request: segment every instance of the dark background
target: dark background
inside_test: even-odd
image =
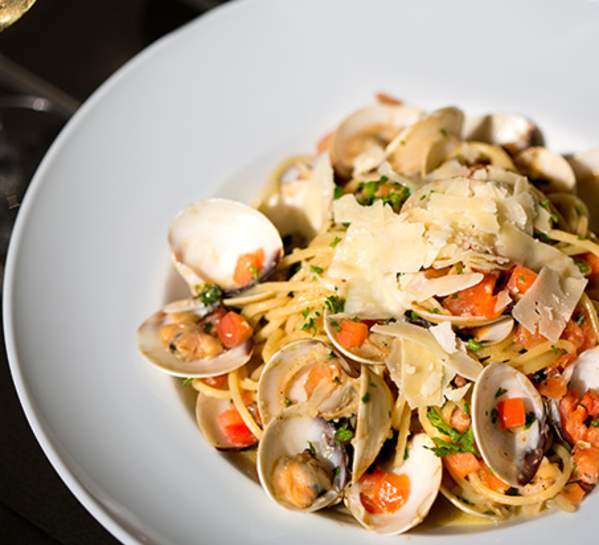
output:
[[[0,34],[0,98],[13,94],[32,93],[49,98],[60,104],[65,119],[110,75],[138,52],[161,36],[189,21],[218,4],[216,0],[38,0],[31,10],[12,26]],[[12,384],[5,355],[3,334],[0,326],[0,545],[113,545],[117,543],[85,510],[67,489],[46,460],[23,415]],[[12,220],[17,209],[0,208],[5,220]],[[4,254],[4,248],[0,248],[0,262]],[[5,245],[4,239],[0,239],[0,247]],[[27,166],[34,170],[35,163]]]

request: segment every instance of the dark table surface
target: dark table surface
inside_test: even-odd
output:
[[[219,2],[211,0],[122,0],[115,2],[100,0],[39,0],[32,10],[12,27],[0,34],[0,54],[6,57],[64,93],[74,107],[85,99],[120,66],[155,39],[195,17]],[[5,354],[3,332],[0,326],[0,427],[2,434],[0,441],[0,545],[113,545],[119,543],[91,517],[64,485],[45,457],[26,421],[12,383]],[[0,73],[0,96],[21,91],[11,78],[3,78]]]

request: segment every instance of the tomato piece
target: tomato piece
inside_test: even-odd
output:
[[[336,370],[334,366],[328,365],[325,363],[319,363],[311,367],[311,368],[304,384],[304,388],[307,398],[310,399],[315,389],[322,380],[332,383],[336,375]]]
[[[586,448],[576,449],[573,456],[573,460],[575,465],[575,476],[580,480],[585,483],[592,485],[596,484],[599,480],[599,448],[593,447],[588,447]]]
[[[584,489],[577,483],[570,483],[565,486],[560,493],[561,496],[574,506],[578,506],[582,501],[584,499],[585,493]]]
[[[222,374],[224,375],[219,375],[202,379],[206,384],[214,388],[226,390],[228,386],[228,374]]]
[[[565,379],[560,375],[557,376],[549,377],[540,384],[538,388],[539,393],[544,396],[553,399],[558,400],[565,396],[567,391],[567,387]]]
[[[595,447],[599,447],[599,427],[598,427],[591,425],[592,426],[588,428],[586,436],[586,440],[591,446]]]
[[[378,92],[375,94],[375,98],[379,103],[389,105],[396,106],[402,104],[401,100],[393,96],[383,92]]]
[[[233,311],[228,311],[219,322],[217,328],[217,333],[221,342],[225,347],[230,348],[237,346],[251,337],[252,333],[252,329],[246,319],[239,314]]]
[[[443,457],[443,461],[450,474],[456,478],[464,479],[469,474],[480,471],[481,465],[480,461],[472,453],[467,452],[463,453],[453,453]]]
[[[330,150],[332,144],[333,138],[335,132],[331,131],[323,135],[318,141],[316,147],[317,154],[321,154]]]
[[[593,390],[587,390],[581,399],[580,403],[586,410],[589,415],[595,418],[599,416],[599,393]]]
[[[526,412],[523,398],[508,398],[500,400],[497,406],[500,426],[501,429],[510,429],[524,425],[526,421]]]
[[[351,349],[360,347],[368,337],[369,330],[367,324],[357,321],[347,319],[343,319],[340,323],[340,330],[338,331],[336,336],[339,342],[347,349]]]
[[[533,284],[537,277],[537,273],[526,267],[518,265],[513,269],[507,285],[509,292],[515,296],[523,296]]]
[[[559,407],[561,423],[565,438],[573,445],[578,441],[584,441],[587,433],[587,428],[584,423],[587,417],[587,412],[585,408],[579,405],[579,400],[575,393],[570,391],[560,401]]]
[[[232,407],[220,414],[217,418],[218,424],[224,434],[231,443],[236,446],[241,447],[251,446],[257,442],[257,439],[246,425],[241,416],[235,407]]]
[[[469,316],[495,318],[501,314],[495,310],[497,299],[493,293],[497,279],[497,275],[493,274],[485,274],[483,280],[478,284],[470,288],[462,290],[443,299],[442,305],[455,316]]]
[[[519,324],[516,328],[515,333],[514,339],[517,344],[521,345],[525,349],[529,350],[549,340],[537,331],[534,333],[532,333],[527,329],[523,326]]]
[[[580,256],[585,260],[588,265],[590,269],[590,275],[591,277],[599,275],[599,257],[592,253],[587,253]]]
[[[410,481],[408,476],[404,474],[399,474],[385,472],[377,468],[374,472],[365,474],[359,481],[360,485],[360,499],[362,504],[367,512],[373,514],[383,514],[393,513],[400,509],[407,501],[410,493]]]
[[[235,283],[241,286],[245,286],[258,278],[263,268],[265,258],[263,249],[258,249],[257,252],[240,255],[237,261],[233,279]]]
[[[496,476],[494,472],[485,464],[481,462],[481,467],[478,473],[480,479],[485,486],[490,489],[498,492],[503,493],[509,489],[510,485],[506,483]]]

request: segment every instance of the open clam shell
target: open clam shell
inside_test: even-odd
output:
[[[213,198],[199,201],[183,210],[177,215],[170,227],[168,238],[175,267],[194,292],[197,284],[208,283],[215,284],[227,293],[234,293],[245,289],[267,277],[275,268],[283,254],[283,244],[278,231],[265,215],[253,208],[238,202],[224,199]],[[242,283],[236,280],[236,271],[240,258],[259,254],[260,268],[256,269],[250,280]]]
[[[481,116],[467,117],[465,121],[462,135],[465,141],[477,141],[504,147],[511,153],[516,153],[534,145],[542,143],[542,136],[537,126],[531,121],[520,114],[494,113]]]
[[[397,134],[401,129],[414,123],[421,117],[422,111],[417,108],[401,104],[396,105],[386,104],[375,104],[356,111],[343,120],[336,130],[334,134],[331,146],[331,157],[334,168],[342,176],[350,176],[354,168],[355,161],[361,154],[370,153],[376,162],[369,166],[374,169],[378,165],[376,161],[377,154],[381,163],[384,157],[383,149]]]
[[[196,422],[203,435],[212,446],[220,450],[239,450],[253,446],[258,441],[243,445],[234,444],[229,437],[223,431],[218,422],[219,416],[224,413],[232,407],[232,402],[228,399],[220,399],[208,396],[200,392],[197,396],[195,414],[196,418]]]
[[[445,149],[439,142],[452,137],[460,137],[464,117],[462,111],[453,107],[447,107],[433,112],[401,131],[387,147],[385,151],[387,159],[395,171],[401,174],[409,176],[419,175],[435,168],[442,162]],[[431,152],[435,159],[431,160]],[[430,146],[434,146],[433,153]]]
[[[146,360],[167,374],[178,377],[205,378],[220,375],[235,370],[248,362],[252,355],[253,341],[249,339],[243,343],[233,348],[225,350],[214,357],[186,361],[178,357],[170,351],[168,346],[164,345],[161,335],[161,327],[169,322],[169,313],[161,310],[146,319],[138,329],[137,338],[139,350]],[[185,300],[181,302],[172,303],[166,307],[172,313],[174,308],[179,312],[190,311],[191,300]],[[198,307],[205,313],[205,307],[199,303]]]
[[[508,337],[514,329],[515,323],[511,317],[505,317],[495,322],[493,322],[487,325],[481,326],[473,330],[473,336],[476,341],[485,343],[489,345],[500,343]]]
[[[481,142],[464,142],[455,149],[450,158],[457,158],[462,163],[467,165],[488,164],[507,170],[515,171],[516,168],[512,160],[502,147]]]
[[[363,366],[360,378],[359,405],[358,409],[355,436],[352,442],[354,449],[354,455],[352,469],[352,482],[356,483],[374,461],[390,432],[393,401],[391,393],[383,378],[370,370],[367,366]]]
[[[469,328],[486,326],[494,323],[500,320],[502,318],[491,318],[472,316],[456,316],[449,314],[437,313],[429,311],[414,303],[411,308],[417,315],[432,323],[437,324],[447,322],[456,327],[457,328]]]
[[[408,479],[409,487],[409,493],[406,502],[394,512],[377,514],[368,512],[363,503],[361,494],[363,485],[360,481],[352,483],[345,494],[345,503],[352,514],[361,525],[382,534],[389,535],[402,533],[414,527],[424,520],[437,496],[441,482],[442,472],[442,465],[440,459],[430,450],[434,445],[431,439],[425,433],[415,434],[408,447],[409,451],[409,457],[400,467],[392,468],[388,471]]]
[[[309,410],[328,419],[354,415],[358,393],[352,377],[353,371],[341,356],[328,345],[320,341],[311,339],[304,339],[287,344],[272,356],[262,371],[258,387],[258,405],[262,422],[267,424],[286,408],[311,401]],[[322,377],[315,385],[314,377]],[[310,398],[308,397],[307,388],[312,390]]]
[[[473,389],[472,402],[472,423],[475,440],[484,461],[502,480],[514,486],[521,486],[529,482],[534,476],[543,456],[547,435],[547,429],[544,406],[540,395],[532,383],[526,376],[509,365],[497,363],[486,367],[480,375]],[[501,429],[497,408],[499,403],[508,398],[521,398],[530,423],[513,429]]]
[[[340,353],[352,360],[365,364],[383,364],[391,348],[391,340],[386,336],[369,331],[376,324],[376,320],[368,318],[363,320],[369,325],[369,330],[368,336],[361,346],[350,348],[345,347],[340,341],[339,336],[343,320],[350,320],[354,321],[359,318],[354,317],[341,313],[331,314],[325,311],[324,320],[324,329],[330,341]]]
[[[576,185],[576,177],[573,169],[566,159],[561,155],[551,151],[543,147],[538,146],[528,148],[517,155],[515,161],[520,171],[527,175],[529,178],[541,180],[547,183],[547,186],[542,188],[547,192],[573,192]]]
[[[306,512],[312,512],[328,506],[339,500],[347,479],[347,457],[344,446],[335,442],[335,428],[322,418],[309,416],[293,407],[280,414],[269,423],[259,444],[257,456],[257,465],[259,480],[269,497],[278,504],[288,509]]]
[[[599,209],[599,148],[596,148],[577,153],[566,158],[572,167],[575,173],[577,182],[577,194],[583,200],[590,210],[595,210]],[[595,214],[589,218],[591,230],[595,232],[599,232],[599,217]]]

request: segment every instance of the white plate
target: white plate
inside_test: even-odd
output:
[[[203,442],[174,382],[143,362],[135,349],[135,330],[140,321],[163,302],[168,263],[165,235],[170,218],[185,204],[211,193],[249,200],[259,188],[261,177],[281,156],[310,149],[315,140],[345,114],[369,100],[374,91],[384,90],[429,108],[454,103],[472,111],[505,110],[525,112],[542,125],[550,145],[566,152],[599,144],[599,79],[596,68],[599,34],[599,4],[588,1],[481,2],[268,0],[239,2],[218,9],[150,48],[104,85],[67,126],[40,167],[19,216],[8,259],[4,311],[8,350],[14,379],[28,418],[48,458],[77,497],[98,520],[125,543],[195,544],[200,543],[354,544],[381,543],[380,537],[318,515],[296,515],[277,508],[259,488]],[[484,540],[536,543],[591,542],[593,510],[599,506],[597,494],[575,515],[554,514],[541,519],[485,532]],[[469,544],[479,542],[482,535],[454,536],[414,533],[410,543]]]

